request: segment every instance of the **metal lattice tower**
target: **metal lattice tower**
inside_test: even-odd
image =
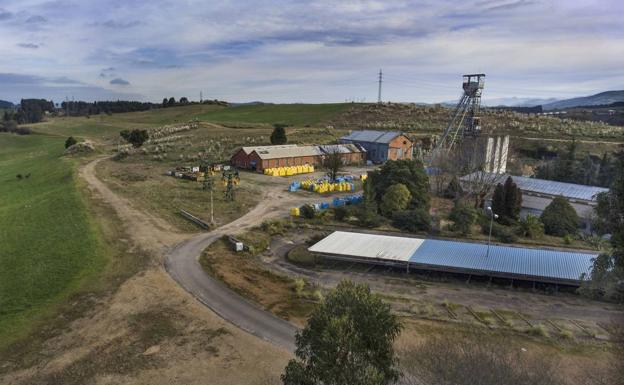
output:
[[[435,147],[434,152],[449,151],[456,143],[468,138],[474,138],[478,137],[481,129],[480,124],[479,112],[482,92],[484,85],[485,74],[468,74],[463,76],[463,94],[453,112],[449,123],[442,136]]]

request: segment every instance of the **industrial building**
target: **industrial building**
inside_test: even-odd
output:
[[[334,153],[340,154],[344,164],[363,164],[366,160],[366,150],[362,147],[356,144],[334,144],[332,145],[322,145],[318,146],[323,155],[321,156],[324,158],[329,155]]]
[[[583,231],[590,232],[592,218],[597,201],[597,194],[604,192],[608,192],[607,188],[574,184],[548,180],[516,176],[511,176],[514,182],[522,192],[522,203],[520,215],[524,218],[529,214],[540,216],[544,210],[552,201],[557,196],[561,196],[567,199],[574,209],[581,220],[581,224]],[[491,180],[495,183],[503,183],[511,175],[505,174],[500,174],[486,173],[484,176],[473,173],[460,178],[461,182],[468,185],[471,180]]]
[[[395,131],[360,130],[362,131],[354,131],[347,135],[340,138],[338,143],[347,144],[355,144],[365,149],[367,154],[367,159],[375,163],[381,163],[390,160],[394,160],[413,159],[413,152],[414,144],[407,136],[400,132]]]
[[[406,270],[426,270],[545,283],[579,286],[582,281],[582,277],[590,272],[592,265],[592,260],[597,254],[493,245],[488,248],[487,244],[382,235],[336,231],[307,249],[331,259],[370,264],[400,267]]]
[[[325,157],[332,153],[336,152],[340,154],[345,164],[361,164],[365,159],[366,150],[356,145],[332,145],[310,146],[300,146],[292,144],[290,145],[277,145],[267,146],[245,147],[240,148],[231,158],[231,163],[238,168],[244,169],[248,169],[260,172],[267,168],[272,168],[304,165],[306,164],[316,166],[321,165]]]

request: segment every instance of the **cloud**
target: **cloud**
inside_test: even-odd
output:
[[[486,9],[490,11],[494,11],[509,10],[521,7],[523,7],[531,5],[535,3],[534,1],[523,0],[520,0],[509,3],[506,3],[494,5],[487,7]]]
[[[120,78],[114,78],[116,79],[112,79],[109,83],[112,85],[120,85],[125,86],[130,85],[130,82],[124,79]]]
[[[12,13],[1,8],[0,9],[0,21],[5,20],[11,19],[13,16],[13,14]]]
[[[100,87],[86,84],[78,80],[64,77],[45,77],[27,74],[7,73],[0,73],[0,99],[16,102],[23,98],[42,98],[59,101],[72,96],[77,100],[83,100],[87,101],[98,100],[113,100],[117,99],[126,100],[139,100],[144,99],[142,95],[134,93],[128,93],[113,91]]]
[[[621,59],[624,55],[624,30],[620,15],[624,14],[624,3],[620,0],[550,0],[543,2],[532,0],[473,0],[465,2],[450,0],[348,0],[337,2],[330,0],[253,2],[249,0],[229,2],[111,0],[102,2],[27,0],[1,0],[6,22],[0,22],[0,48],[3,72],[40,74],[48,87],[71,87],[51,82],[62,75],[83,83],[74,85],[84,91],[92,81],[116,91],[131,88],[110,82],[116,79],[132,79],[131,89],[154,101],[171,94],[198,95],[198,89],[229,100],[304,101],[341,101],[348,98],[376,100],[376,72],[382,67],[387,77],[382,93],[384,98],[400,101],[435,101],[452,99],[460,92],[461,73],[474,71],[488,73],[484,97],[529,96],[560,97],[624,87]],[[22,22],[36,16],[55,22],[39,25]],[[92,95],[108,95],[100,89]],[[36,50],[23,44],[39,45]]]
[[[33,49],[38,49],[39,47],[39,45],[32,43],[19,43],[18,46],[22,48]]]
[[[108,20],[100,24],[104,26],[105,27],[115,29],[125,29],[134,27],[140,25],[140,21],[136,20],[124,22],[125,21]]]
[[[47,22],[48,20],[44,17],[40,15],[34,15],[29,17],[28,17],[25,22],[28,24],[38,24]]]

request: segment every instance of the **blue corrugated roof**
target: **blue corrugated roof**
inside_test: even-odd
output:
[[[487,244],[437,240],[425,240],[421,246],[416,250],[410,259],[410,263],[486,272],[512,274],[521,277],[538,277],[562,280],[580,280],[582,273],[589,274],[592,264],[592,260],[598,254],[591,254],[527,248],[492,245],[488,256],[486,258]]]
[[[540,179],[517,176],[511,176],[513,180],[520,189],[529,192],[545,194],[556,196],[561,196],[572,199],[580,199],[588,201],[596,200],[596,195],[602,192],[608,191],[608,189],[600,187],[583,185]],[[499,183],[504,183],[509,174],[502,174],[496,178]],[[476,173],[462,177],[461,180],[468,181],[474,177]],[[495,174],[487,173],[493,177],[495,177]]]
[[[401,134],[400,132],[396,131],[389,131],[367,130],[362,130],[358,131],[354,131],[348,135],[341,138],[342,140],[359,141],[363,142],[380,143],[388,143]]]
[[[418,268],[449,271],[550,282],[579,283],[582,275],[590,273],[593,258],[598,256],[594,253],[589,253],[531,248],[491,245],[489,255],[487,256],[487,244],[455,241],[425,239],[374,234],[336,231],[309,248],[309,251],[346,257],[375,260],[390,260],[394,262],[410,263]]]

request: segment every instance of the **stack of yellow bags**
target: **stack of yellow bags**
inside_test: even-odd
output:
[[[315,172],[314,166],[306,164],[304,165],[291,166],[283,167],[269,168],[265,168],[263,172],[265,175],[278,176],[291,176],[300,174],[311,173]]]

